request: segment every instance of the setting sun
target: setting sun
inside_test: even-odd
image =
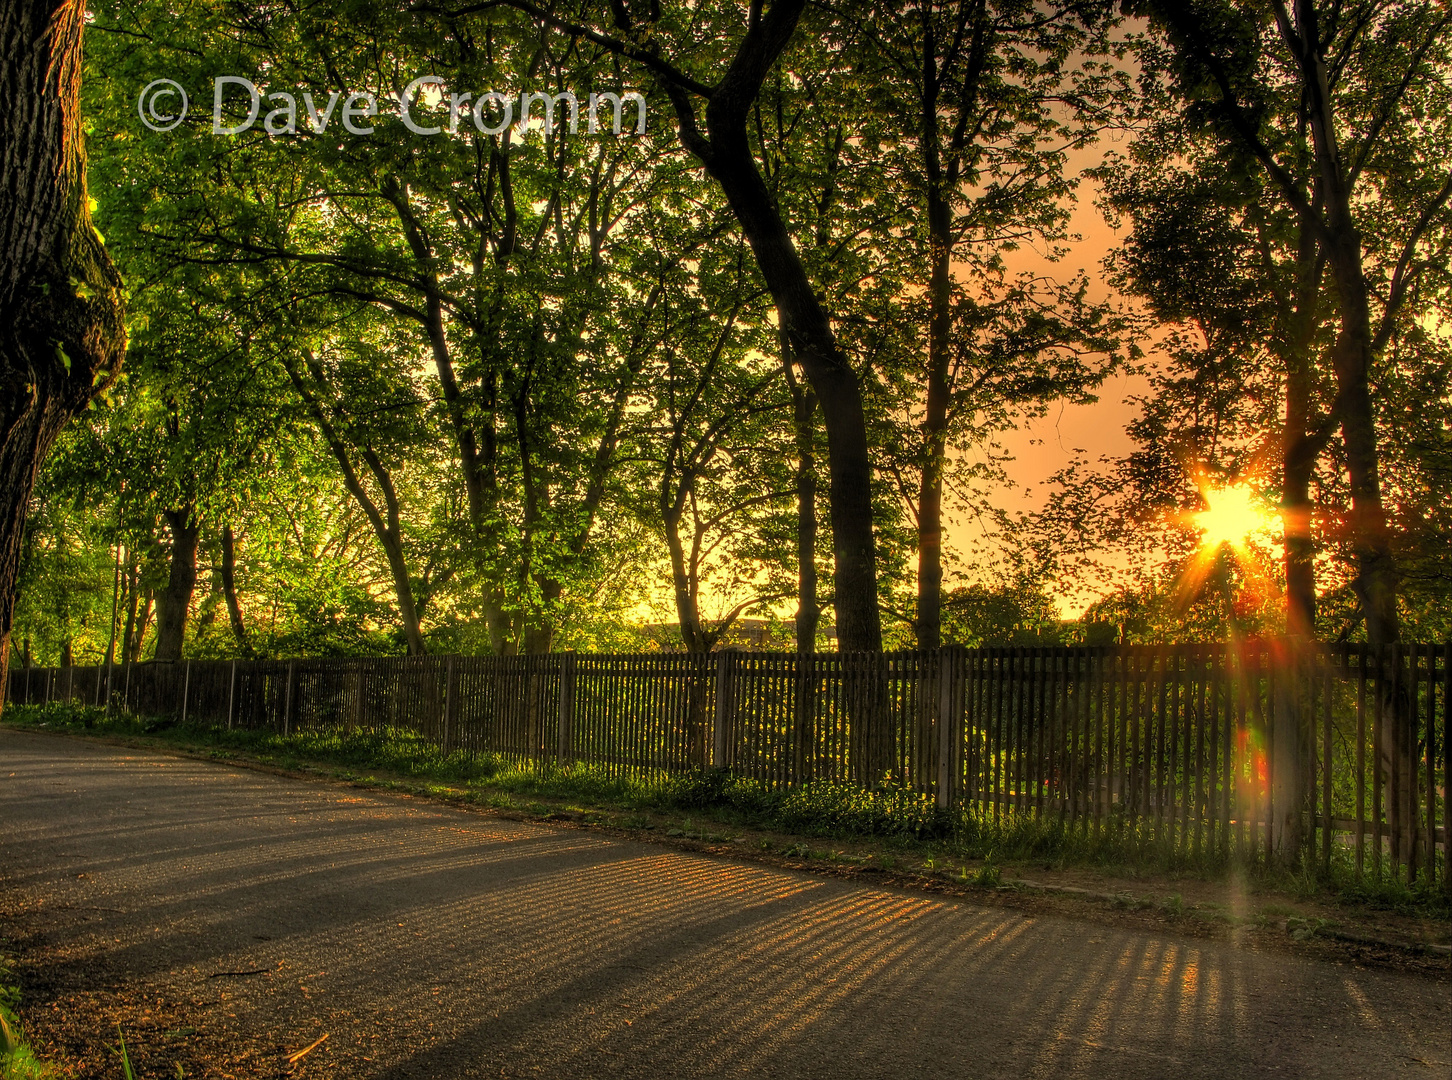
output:
[[[1218,488],[1202,487],[1201,495],[1206,504],[1205,509],[1188,515],[1191,525],[1202,533],[1201,542],[1202,550],[1213,551],[1227,544],[1236,549],[1243,548],[1250,537],[1257,534],[1270,535],[1279,521],[1279,514],[1250,488],[1239,484]]]

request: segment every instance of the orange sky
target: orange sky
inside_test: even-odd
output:
[[[1078,454],[1093,462],[1106,455],[1123,455],[1133,447],[1124,429],[1136,410],[1125,398],[1144,391],[1148,383],[1141,376],[1120,375],[1108,380],[1099,392],[1099,402],[1085,406],[1056,402],[1042,419],[1024,422],[1017,430],[1002,433],[997,440],[1013,458],[1006,468],[1010,483],[990,492],[994,505],[1012,512],[1042,507],[1048,479]],[[1115,234],[1094,204],[1095,186],[1085,180],[1069,226],[1075,238],[1066,257],[1055,264],[1041,252],[1024,248],[1006,255],[1011,274],[1029,270],[1065,281],[1082,270],[1092,283],[1091,296],[1096,299],[1117,299],[1119,295],[1102,280],[1101,261],[1116,243]],[[965,555],[972,550],[972,539],[982,533],[983,525],[953,514],[945,525],[947,547]],[[674,621],[667,576],[663,576],[651,599],[641,607],[645,621]],[[704,616],[715,619],[740,596],[728,597],[710,580],[703,582],[701,599]],[[1103,148],[1089,148],[1073,155],[1072,168],[1083,169],[1099,164]],[[1077,617],[1088,601],[1066,594],[1056,598],[1064,617]],[[971,581],[978,577],[972,565],[948,565],[949,585],[955,579]],[[778,616],[789,619],[796,606],[792,599],[784,599],[773,606]]]
[[[1126,398],[1146,390],[1148,383],[1142,376],[1120,374],[1108,380],[1098,393],[1098,403],[1085,405],[1056,402],[1042,419],[1024,422],[1017,430],[1006,432],[998,440],[1014,459],[1006,467],[1011,483],[992,492],[994,504],[1009,511],[1037,509],[1043,505],[1048,478],[1080,454],[1095,463],[1102,455],[1121,456],[1134,447],[1124,429],[1136,411]],[[1120,299],[1119,294],[1103,281],[1102,261],[1118,240],[1094,202],[1098,186],[1086,180],[1082,185],[1069,227],[1076,238],[1068,255],[1058,263],[1050,262],[1043,253],[1024,248],[1007,256],[1011,271],[1032,270],[1064,281],[1082,269],[1094,286],[1090,294],[1096,299]],[[958,520],[951,522],[946,535],[950,545],[964,552],[976,524]],[[1103,146],[1075,154],[1072,166],[1083,170],[1101,162]],[[1084,605],[1064,596],[1059,605],[1065,616],[1077,616]],[[972,578],[972,567],[961,567],[964,577]]]

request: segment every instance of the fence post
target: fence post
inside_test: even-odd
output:
[[[957,749],[962,743],[962,715],[955,707],[955,682],[958,672],[959,650],[950,646],[941,648],[937,651],[937,668],[939,699],[938,706],[936,804],[940,809],[950,809],[956,796],[955,790]]]
[[[455,656],[449,655],[446,662],[445,683],[445,693],[442,750],[446,757],[450,752],[450,734],[454,728],[454,717],[456,706],[455,673]]]
[[[795,654],[796,671],[794,682],[794,726],[792,744],[792,778],[795,783],[802,784],[813,779],[814,765],[817,673],[815,652],[803,651]]]
[[[181,706],[180,724],[185,725],[187,717],[188,707],[190,668],[190,661],[186,661],[184,669],[184,682]]]
[[[290,732],[290,725],[292,709],[293,686],[296,661],[289,661],[287,668],[285,691],[285,703],[282,734],[286,737]]]
[[[229,689],[227,723],[228,731],[232,730],[234,721],[234,711],[235,689],[237,669],[237,661],[234,659],[231,664],[231,668],[229,684]]]
[[[1443,832],[1443,890],[1448,897],[1452,899],[1452,641],[1444,646],[1443,680],[1444,679],[1441,740],[1443,776],[1442,828]],[[1429,792],[1429,799],[1435,800],[1435,792]]]
[[[1304,799],[1304,746],[1301,701],[1301,685],[1307,651],[1301,638],[1288,637],[1271,646],[1273,699],[1270,756],[1271,787],[1269,803],[1273,807],[1272,842],[1275,856],[1283,865],[1291,866],[1299,864],[1305,838],[1303,821]]]
[[[365,698],[367,661],[361,660],[355,662],[355,669],[353,673],[353,680],[355,688],[353,707],[352,728],[356,730],[362,728],[365,709]]]
[[[557,763],[562,766],[573,761],[575,755],[573,729],[575,686],[575,663],[576,655],[574,651],[567,651],[560,655],[560,679],[558,703],[557,744]]]
[[[716,653],[716,662],[711,767],[721,770],[727,766],[728,728],[734,709],[734,688],[732,684],[732,666],[734,655],[733,650],[724,649]]]

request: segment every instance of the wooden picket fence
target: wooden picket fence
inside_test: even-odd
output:
[[[717,767],[776,789],[811,782],[906,789],[946,809],[961,805],[982,821],[1054,820],[1082,830],[1125,830],[1183,852],[1253,859],[1294,846],[1329,866],[1334,856],[1362,873],[1423,877],[1451,885],[1448,712],[1452,696],[1452,646],[1320,646],[1293,652],[1289,643],[1270,641],[1234,645],[1000,649],[808,654],[721,651],[711,654],[576,655],[188,662],[10,670],[9,701],[107,703],[134,713],[247,730],[409,732],[449,753],[495,754],[517,764],[586,763],[613,777],[656,775]]]

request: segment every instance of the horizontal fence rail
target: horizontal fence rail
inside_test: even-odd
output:
[[[8,672],[8,700],[21,703],[80,702],[232,729],[296,732],[406,732],[448,754],[495,755],[517,765],[587,764],[612,777],[649,777],[715,767],[775,789],[816,782],[910,791],[944,809],[963,808],[983,822],[1049,821],[1084,830],[1128,830],[1181,853],[1253,859],[1292,850],[1329,866],[1335,852],[1359,871],[1452,883],[1448,838],[1452,645],[1310,646],[1270,641],[1232,645],[998,649],[806,654],[750,653],[379,658],[322,660],[148,662],[107,667],[17,668]]]

